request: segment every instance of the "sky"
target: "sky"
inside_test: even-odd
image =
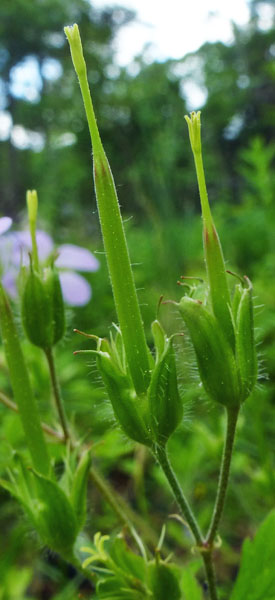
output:
[[[153,59],[162,60],[168,58],[180,58],[189,52],[195,51],[206,41],[212,42],[220,40],[226,43],[232,39],[232,20],[239,25],[247,23],[249,17],[248,0],[188,0],[124,0],[117,0],[117,2],[107,2],[103,0],[91,0],[94,6],[101,8],[109,4],[116,4],[134,9],[137,13],[137,22],[122,28],[115,43],[117,63],[124,66],[130,63],[134,56],[141,52],[144,46],[149,43],[153,45],[149,51]]]
[[[232,39],[232,21],[241,27],[249,21],[249,0],[188,0],[129,0],[90,0],[93,6],[100,9],[108,5],[113,6],[125,6],[136,11],[136,18],[134,22],[122,27],[115,38],[113,45],[115,56],[115,60],[119,65],[128,67],[134,75],[134,58],[146,48],[144,57],[149,62],[154,60],[179,59],[188,53],[196,51],[205,41],[214,42],[219,40],[225,43],[230,43]],[[11,77],[11,87],[13,94],[35,103],[39,98],[42,83],[36,60],[32,57],[27,57],[24,63],[14,68]],[[44,146],[43,137],[36,132],[27,131],[19,125],[13,125],[10,114],[1,105],[1,93],[0,96],[0,141],[7,139],[10,135],[13,145],[22,148],[31,148],[39,152]],[[202,107],[207,97],[207,92],[202,83],[195,85],[191,79],[185,78],[183,93],[187,103],[188,110],[195,110]],[[274,7],[263,0],[258,9],[259,20],[258,25],[264,31],[270,27],[274,13]],[[58,78],[60,74],[60,65],[52,59],[46,59],[44,66],[44,77],[51,79]],[[66,144],[74,142],[66,140]]]

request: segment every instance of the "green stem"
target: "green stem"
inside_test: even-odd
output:
[[[200,530],[199,526],[194,515],[193,514],[188,502],[184,495],[179,483],[173,470],[169,460],[167,454],[165,447],[158,446],[155,451],[157,459],[160,465],[173,492],[175,498],[179,506],[183,516],[189,527],[198,546],[201,547],[204,543],[202,534]]]
[[[95,484],[97,488],[100,492],[105,501],[109,504],[121,523],[124,525],[131,525],[129,520],[124,509],[120,505],[116,498],[116,494],[109,484],[105,482],[105,481],[97,471],[94,467],[91,467],[90,472],[90,476],[92,480]]]
[[[94,572],[87,569],[83,568],[81,563],[79,559],[73,554],[68,554],[70,555],[63,554],[62,557],[67,563],[69,563],[75,567],[75,569],[81,573],[83,577],[89,581],[95,586],[96,578]]]
[[[60,421],[64,435],[65,443],[70,439],[70,435],[62,399],[61,392],[56,372],[53,352],[52,347],[44,351],[48,362],[49,369],[52,385],[53,392],[56,406]]]
[[[209,595],[211,600],[218,600],[217,590],[216,587],[216,580],[214,568],[212,555],[212,551],[204,551],[206,552],[201,552],[201,554],[204,564],[205,571],[207,579],[208,589]]]
[[[211,522],[206,540],[208,545],[211,547],[215,539],[224,507],[225,501],[229,478],[230,468],[232,456],[235,435],[238,416],[239,412],[239,408],[234,407],[233,409],[227,409],[227,425],[226,436],[223,453],[219,478],[217,494]]]
[[[216,580],[212,555],[212,547],[209,545],[208,540],[204,540],[203,536],[200,530],[199,526],[177,480],[167,456],[166,449],[163,447],[158,447],[156,451],[156,456],[173,492],[174,496],[189,527],[193,535],[196,542],[203,561],[207,580],[209,595],[211,600],[218,600],[216,585]]]
[[[18,407],[19,414],[25,434],[27,444],[33,461],[33,465],[38,472],[47,476],[50,470],[50,462],[47,448],[42,431],[39,412],[30,383],[29,374],[21,346],[15,322],[8,298],[1,284],[0,285],[0,326],[5,355],[8,367],[10,380],[13,391],[14,398]]]

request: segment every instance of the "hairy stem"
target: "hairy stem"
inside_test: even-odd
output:
[[[212,552],[213,551],[208,551],[204,552],[201,552],[201,554],[204,564],[205,571],[207,579],[208,589],[209,596],[211,600],[218,600],[217,590],[216,585],[216,580],[213,561]]]
[[[209,598],[212,600],[218,600],[216,585],[216,580],[212,555],[212,547],[209,545],[208,540],[204,540],[203,536],[196,519],[183,493],[180,485],[175,475],[167,456],[166,449],[163,447],[158,447],[156,451],[156,456],[173,492],[173,494],[181,510],[182,514],[190,529],[196,542],[204,564],[206,578],[208,586]]]
[[[203,537],[198,524],[194,516],[187,500],[184,495],[180,485],[173,470],[169,460],[167,454],[165,447],[159,446],[156,449],[156,457],[160,465],[173,492],[173,494],[179,506],[183,516],[191,531],[196,542],[199,547],[203,545]]]
[[[238,416],[239,412],[239,408],[227,408],[227,426],[226,435],[222,459],[217,492],[212,518],[206,540],[208,545],[212,546],[216,536],[223,511],[224,507],[225,501],[229,478],[230,468],[232,456],[235,435]]]
[[[60,421],[62,428],[64,436],[66,442],[70,439],[70,435],[68,427],[60,388],[57,376],[56,371],[53,352],[52,348],[47,349],[49,350],[45,350],[45,354],[48,362],[49,369],[54,397],[55,402]]]

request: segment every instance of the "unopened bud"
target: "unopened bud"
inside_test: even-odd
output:
[[[35,345],[45,350],[47,350],[57,343],[63,337],[65,326],[64,307],[61,289],[58,275],[54,268],[49,268],[44,271],[44,277],[36,272],[31,267],[29,273],[26,277],[22,294],[22,303],[21,307],[23,324],[28,338]]]

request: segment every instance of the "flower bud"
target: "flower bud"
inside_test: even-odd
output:
[[[32,269],[32,265],[29,272],[25,278],[25,282],[22,293],[22,303],[21,307],[23,324],[28,338],[35,345],[45,350],[49,349],[54,345],[63,337],[65,326],[64,307],[61,289],[58,274],[53,267],[44,270],[44,277]]]
[[[241,393],[239,377],[234,354],[230,345],[220,325],[215,316],[210,313],[200,302],[184,296],[179,303],[179,310],[188,328],[195,351],[199,370],[202,382],[207,393],[211,399],[228,407],[239,406],[241,398]]]
[[[180,423],[183,413],[182,401],[179,394],[178,388],[176,366],[174,351],[172,342],[172,338],[168,339],[162,336],[163,330],[156,320],[154,322],[152,328],[155,334],[155,339],[157,343],[157,360],[156,365],[152,373],[148,394],[149,408],[151,427],[152,432],[157,443],[164,445]],[[159,352],[162,348],[162,353],[159,357]]]

